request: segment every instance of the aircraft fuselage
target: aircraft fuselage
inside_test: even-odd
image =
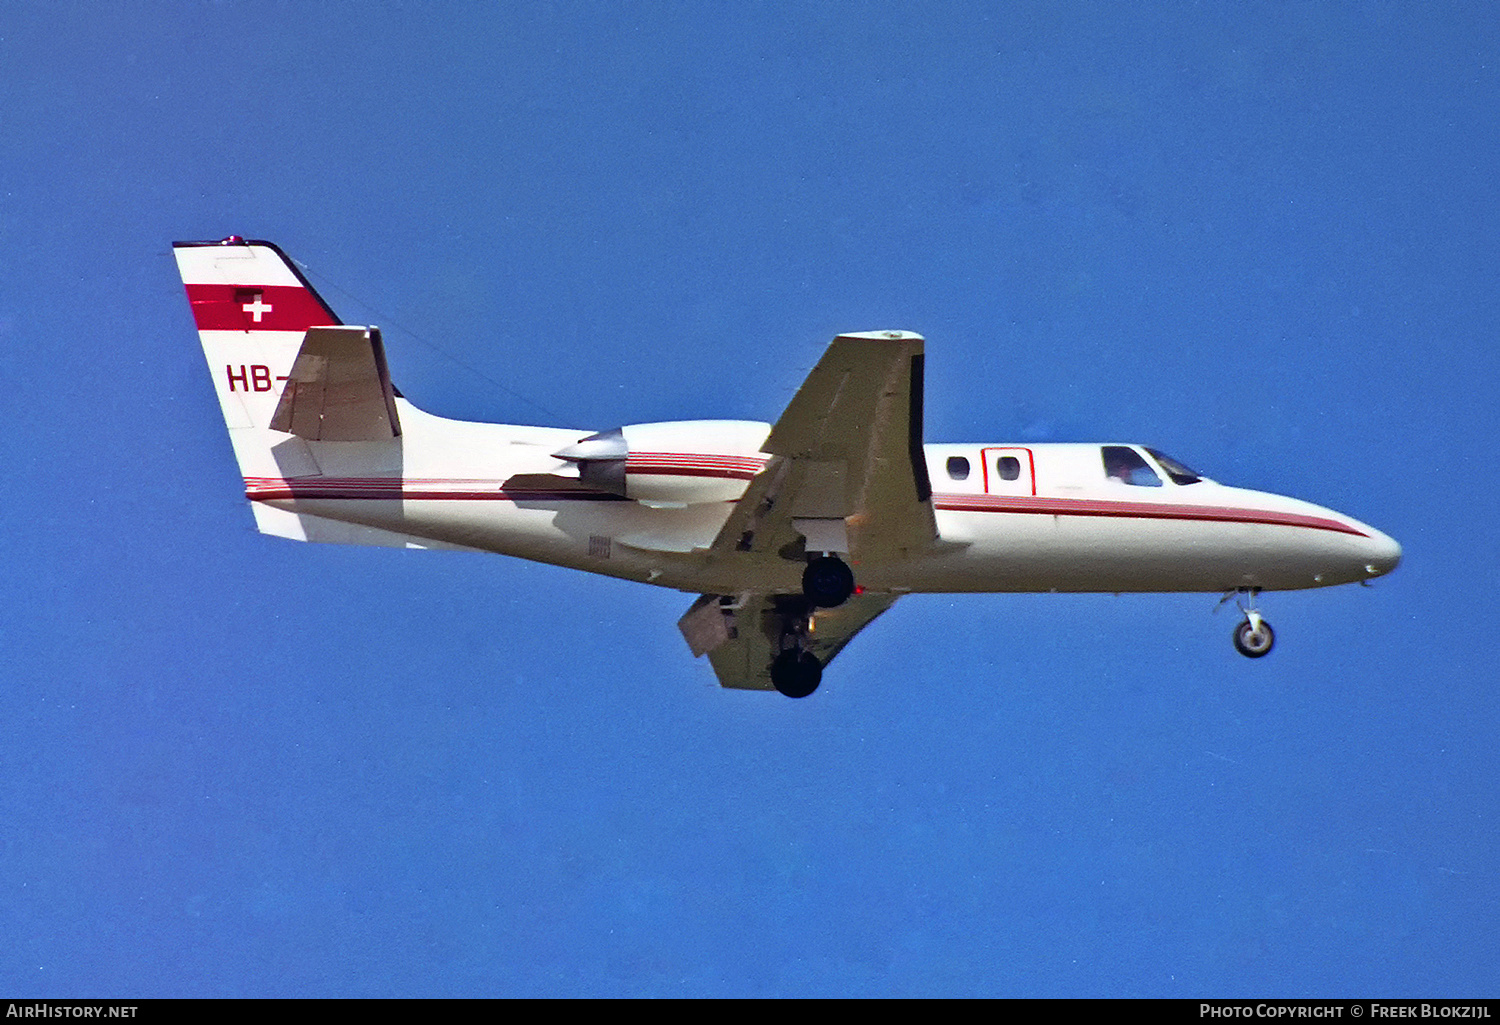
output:
[[[765,423],[709,421],[625,427],[625,437],[649,441],[647,451],[632,446],[624,457],[622,494],[589,485],[577,464],[554,456],[588,432],[455,422],[428,416],[398,399],[404,436],[385,443],[385,459],[372,458],[373,442],[352,453],[350,443],[291,442],[305,451],[284,460],[312,473],[247,478],[247,496],[259,504],[301,515],[355,523],[437,543],[511,555],[693,592],[796,589],[807,553],[748,561],[704,558],[738,498],[768,459],[757,447],[770,429]],[[893,592],[1218,592],[1309,588],[1366,580],[1390,571],[1400,558],[1399,546],[1385,534],[1346,515],[1289,497],[1222,485],[1205,478],[1178,484],[1147,449],[1133,445],[1065,444],[932,444],[923,446],[940,544],[904,559],[853,564],[861,588]],[[1128,450],[1140,464],[1134,482],[1109,476],[1105,458],[1110,450]],[[358,477],[340,474],[339,462],[352,460],[363,470]],[[371,464],[391,467],[387,475],[370,476]]]

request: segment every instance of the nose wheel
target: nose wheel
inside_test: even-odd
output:
[[[1254,605],[1259,589],[1248,589],[1237,593],[1237,602],[1245,618],[1234,629],[1232,637],[1235,648],[1242,655],[1248,658],[1261,658],[1271,651],[1275,642],[1275,634],[1269,623],[1265,621]],[[1230,596],[1226,595],[1226,602]]]
[[[1271,626],[1257,615],[1248,618],[1237,625],[1233,633],[1233,643],[1238,652],[1248,658],[1260,658],[1269,653],[1274,645],[1275,636]]]

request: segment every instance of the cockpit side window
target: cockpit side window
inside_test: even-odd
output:
[[[1146,451],[1153,457],[1174,483],[1181,485],[1197,483],[1203,480],[1202,476],[1182,463],[1153,448],[1147,448]]]
[[[1140,486],[1159,487],[1163,486],[1159,476],[1134,449],[1126,446],[1102,446],[1102,456],[1106,475],[1109,479],[1129,485]]]

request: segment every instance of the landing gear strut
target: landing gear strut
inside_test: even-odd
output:
[[[852,571],[842,559],[832,555],[824,555],[810,560],[804,572],[802,581],[804,595],[814,607],[831,608],[840,606],[853,594],[855,585]]]
[[[771,680],[775,689],[787,697],[800,698],[807,697],[816,690],[821,680],[823,664],[807,647],[811,630],[811,618],[816,606],[808,599],[792,596],[786,596],[777,600],[775,612],[780,622],[780,652],[773,660],[769,668]]]
[[[835,608],[845,603],[856,590],[852,570],[841,558],[831,554],[823,554],[810,560],[802,576],[803,592],[801,596],[785,595],[777,599],[775,612],[780,624],[780,649],[769,667],[771,682],[781,694],[794,698],[807,697],[815,691],[821,680],[823,664],[809,649],[813,613],[820,608]]]
[[[1240,654],[1249,658],[1260,658],[1269,653],[1274,645],[1275,637],[1274,631],[1255,608],[1255,598],[1259,589],[1247,589],[1239,593],[1245,597],[1237,602],[1245,618],[1235,629],[1232,636],[1234,645]]]

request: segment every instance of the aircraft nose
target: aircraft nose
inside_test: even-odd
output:
[[[1401,560],[1402,552],[1401,545],[1389,536],[1377,530],[1366,527],[1368,538],[1364,546],[1365,570],[1370,578],[1384,575],[1394,570]]]

